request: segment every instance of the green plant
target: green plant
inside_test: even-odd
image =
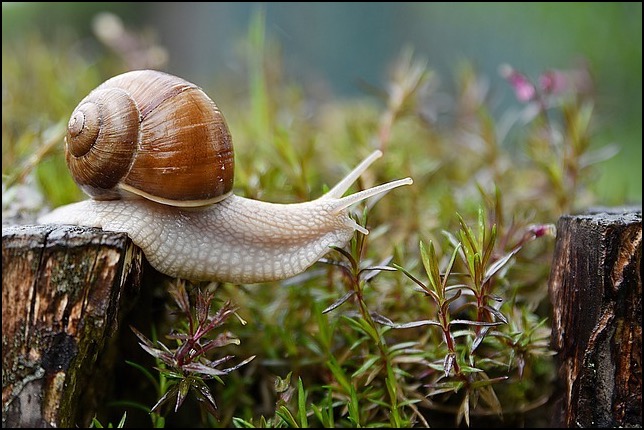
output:
[[[553,226],[536,226],[528,228],[522,240],[507,253],[499,254],[497,247],[497,225],[487,225],[483,210],[479,209],[477,235],[459,215],[460,230],[458,236],[445,233],[454,249],[443,272],[432,241],[427,247],[420,241],[421,258],[429,282],[423,282],[402,267],[396,266],[419,287],[421,292],[431,299],[435,305],[438,318],[391,325],[396,328],[410,328],[428,325],[440,328],[443,342],[447,350],[443,358],[435,357],[432,362],[435,369],[440,368],[443,373],[435,373],[428,385],[427,397],[432,398],[459,393],[461,399],[456,414],[457,425],[463,419],[470,426],[470,413],[480,402],[491,412],[502,417],[503,409],[494,389],[494,385],[506,381],[517,366],[521,375],[525,363],[525,352],[530,351],[548,355],[547,344],[543,343],[544,338],[527,336],[520,343],[510,335],[504,333],[501,326],[516,326],[501,311],[505,295],[499,295],[493,291],[495,285],[510,265],[514,256],[530,240],[553,232]],[[487,335],[511,340],[492,348],[478,348],[485,342]],[[458,257],[466,271],[460,273],[451,272]],[[455,318],[451,315],[469,315],[469,319]],[[520,360],[514,360],[516,349],[520,349]],[[467,329],[455,330],[457,325]],[[532,334],[537,327],[529,327]]]
[[[239,339],[227,331],[220,333],[215,338],[210,338],[213,331],[223,325],[230,316],[235,312],[235,308],[228,301],[216,312],[211,315],[211,306],[214,299],[214,292],[199,288],[194,289],[195,298],[192,306],[186,287],[185,281],[178,280],[172,284],[170,292],[179,309],[184,325],[166,336],[170,339],[177,341],[177,347],[171,348],[160,342],[153,342],[132,326],[131,328],[140,341],[140,346],[160,363],[157,368],[166,382],[162,396],[150,410],[151,413],[158,411],[165,403],[174,402],[175,413],[191,391],[210,414],[216,414],[217,404],[206,381],[213,379],[223,383],[221,377],[235,370],[253,360],[253,356],[232,367],[220,369],[218,367],[235,357],[230,354],[214,360],[208,359],[208,355],[217,348],[232,344],[239,344]]]

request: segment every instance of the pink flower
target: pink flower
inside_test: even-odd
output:
[[[545,235],[553,237],[557,236],[556,235],[556,229],[555,225],[551,224],[535,224],[527,227],[527,232],[537,238],[541,237]]]
[[[568,78],[564,72],[556,70],[550,70],[543,73],[539,78],[539,83],[540,87],[545,94],[554,94],[554,95],[562,93],[568,89],[569,85]]]
[[[514,91],[517,98],[520,102],[528,102],[534,99],[536,95],[536,89],[533,83],[523,74],[515,70],[510,65],[504,64],[499,69],[501,76],[507,80],[513,88]]]

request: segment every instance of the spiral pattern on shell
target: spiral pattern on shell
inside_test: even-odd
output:
[[[199,206],[219,201],[231,193],[234,177],[234,157],[231,136],[224,118],[215,103],[196,85],[175,76],[151,70],[124,73],[106,81],[82,100],[72,114],[68,124],[66,139],[66,159],[75,181],[87,193],[95,199],[118,199],[125,190],[155,201],[176,206]]]

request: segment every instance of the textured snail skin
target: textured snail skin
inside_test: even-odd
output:
[[[343,247],[357,230],[368,233],[349,216],[349,207],[358,202],[400,186],[413,183],[410,178],[394,181],[344,197],[341,196],[369,165],[382,154],[376,150],[324,196],[310,202],[291,204],[268,203],[232,195],[218,203],[198,208],[177,208],[141,199],[103,201],[89,200],[61,207],[39,219],[41,223],[68,224],[98,227],[108,231],[125,232],[144,252],[151,265],[161,272],[171,276],[194,280],[224,281],[234,283],[255,283],[284,279],[301,273],[327,253],[330,246]]]

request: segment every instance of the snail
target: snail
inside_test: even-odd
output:
[[[93,198],[58,208],[40,218],[41,223],[82,225],[117,232],[125,232],[142,251],[153,267],[167,275],[197,281],[219,281],[235,283],[255,283],[285,279],[301,273],[330,251],[330,246],[344,247],[357,230],[367,235],[367,230],[349,216],[349,207],[366,199],[412,183],[412,178],[399,179],[347,196],[342,196],[357,179],[382,153],[376,150],[323,196],[309,202],[281,204],[258,201],[233,194],[233,152],[232,141],[225,119],[213,101],[197,86],[173,75],[151,70],[141,70],[124,73],[107,80],[81,101],[69,120],[65,142],[66,161],[76,183]]]

